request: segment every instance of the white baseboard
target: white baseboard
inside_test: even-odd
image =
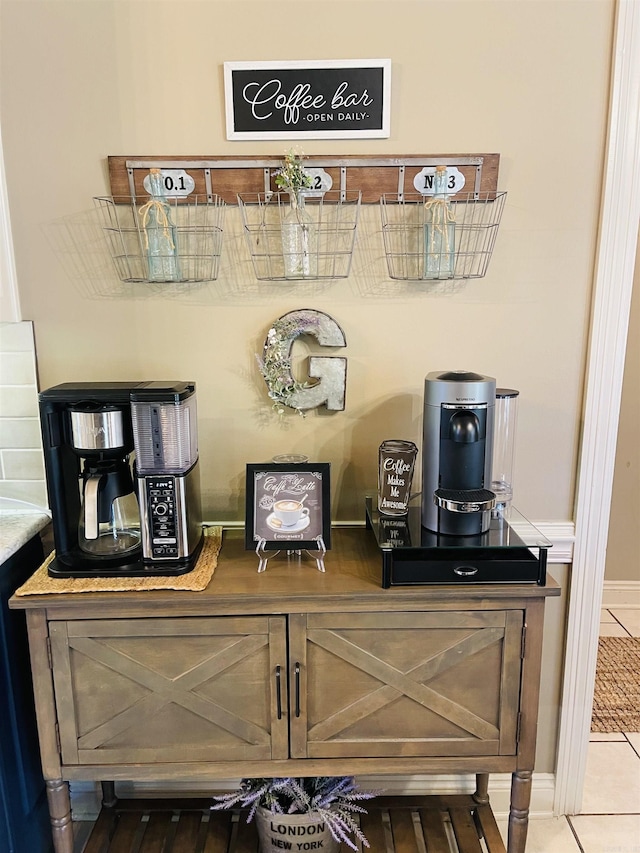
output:
[[[376,776],[358,777],[359,784],[364,788],[383,790],[386,795],[416,795],[468,793],[475,789],[475,775],[466,774],[462,775],[421,775],[388,777],[384,776]],[[555,775],[550,773],[533,773],[530,818],[548,818],[553,816],[553,805],[555,793]],[[510,804],[511,773],[496,773],[489,776],[489,794],[493,812],[497,818],[508,817]]]
[[[573,560],[573,553],[575,541],[575,525],[573,521],[534,521],[533,524],[552,544],[551,548],[548,552],[548,563],[561,564],[570,564]]]
[[[575,540],[575,523],[569,520],[565,521],[543,521],[532,521],[533,526],[546,538],[550,541],[552,546],[548,553],[548,563],[563,564],[570,564],[573,559],[573,552]],[[206,521],[205,524],[209,526],[219,526],[229,528],[238,528],[243,526],[243,522],[215,521]],[[332,522],[336,528],[346,527],[364,527],[364,520]]]
[[[602,608],[640,609],[640,581],[605,581],[603,587]]]
[[[468,793],[475,789],[475,775],[459,775],[369,776],[357,778],[362,788],[379,790],[386,795],[416,795]],[[231,790],[237,786],[238,779],[218,781],[209,785],[202,783],[117,783],[116,792],[121,798],[149,797],[206,797],[220,791]],[[73,820],[95,820],[100,809],[101,789],[99,784],[88,782],[75,782],[70,785]],[[548,818],[553,816],[553,806],[555,791],[555,775],[547,773],[534,773],[530,811],[530,818]],[[507,817],[509,812],[511,774],[492,774],[490,778],[489,791],[493,812],[498,819]]]
[[[70,782],[70,792],[72,816],[74,821],[82,821],[95,820],[100,810],[101,804],[101,789],[99,783],[87,782]]]

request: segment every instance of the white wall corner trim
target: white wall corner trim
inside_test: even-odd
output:
[[[570,591],[565,666],[556,775],[556,814],[577,814],[581,807],[591,716],[615,456],[630,307],[640,215],[640,4],[635,0],[618,0],[610,104],[609,130],[602,199],[599,245],[595,274],[592,318],[587,368],[581,455],[578,473],[576,513],[576,538]]]
[[[16,273],[6,180],[1,133],[0,128],[0,322],[20,322],[21,314]]]

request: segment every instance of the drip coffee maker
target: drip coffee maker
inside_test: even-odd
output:
[[[48,569],[50,575],[58,577],[177,575],[192,569],[203,542],[200,502],[195,386],[192,382],[145,382],[131,383],[64,383],[39,394],[45,467],[56,554]]]

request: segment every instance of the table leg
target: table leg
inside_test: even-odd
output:
[[[46,780],[46,789],[54,847],[55,853],[73,853],[73,828],[71,814],[69,784],[61,779]]]
[[[473,795],[473,799],[480,805],[487,805],[489,801],[488,791],[489,775],[488,773],[480,773],[476,775],[476,790]]]
[[[101,804],[103,808],[114,808],[117,802],[117,797],[115,791],[115,782],[111,781],[101,781],[102,795],[102,800]]]
[[[524,853],[528,827],[529,812],[532,784],[532,771],[518,771],[512,774],[511,799],[508,834],[507,853]]]

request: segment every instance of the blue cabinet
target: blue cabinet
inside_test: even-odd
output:
[[[41,768],[32,689],[30,664],[24,611],[9,611],[7,604],[9,597],[37,568],[44,560],[43,548],[39,536],[35,536],[0,566],[0,853],[48,853],[53,847],[45,788]]]

